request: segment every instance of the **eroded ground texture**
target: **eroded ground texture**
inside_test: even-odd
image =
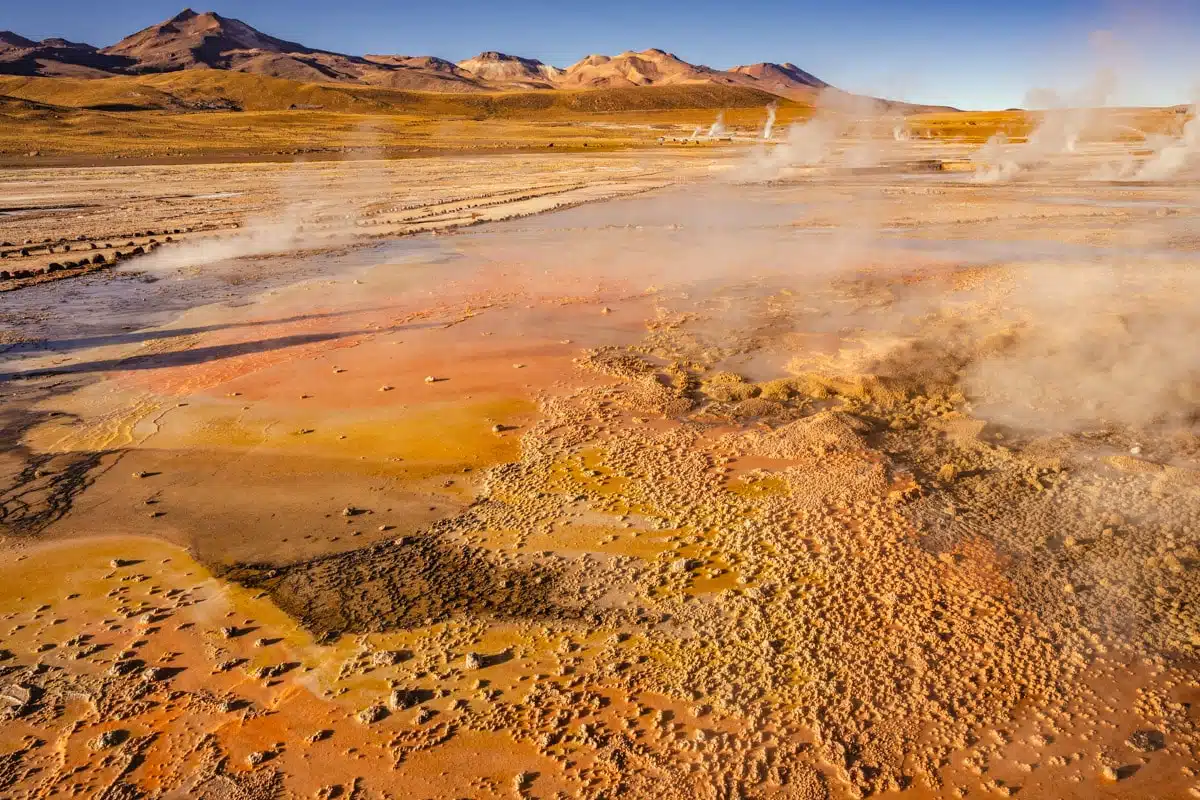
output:
[[[123,261],[12,280],[0,298],[0,526],[0,795],[7,797],[778,798],[1181,798],[1197,796],[1200,501],[1194,353],[1200,196],[1192,183],[1119,184],[1084,179],[1114,153],[1097,149],[1003,184],[912,165],[939,155],[931,144],[867,171],[834,164],[762,174],[747,151],[17,172],[0,173],[5,267],[126,249]]]

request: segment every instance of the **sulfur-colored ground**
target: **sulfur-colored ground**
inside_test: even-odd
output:
[[[25,282],[0,296],[0,714],[0,794],[7,796],[335,797],[1186,798],[1198,791],[1198,463],[1187,410],[1187,304],[1200,208],[1190,183],[1101,183],[1085,177],[1129,148],[1097,145],[999,184],[920,165],[966,163],[971,147],[926,141],[880,144],[842,140],[826,163],[763,171],[764,151],[742,147],[314,163],[25,169],[0,172],[0,205],[31,211],[0,219],[0,239],[99,244],[163,242],[154,252],[79,276]],[[70,256],[34,249],[7,262]]]

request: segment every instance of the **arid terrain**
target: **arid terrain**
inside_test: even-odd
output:
[[[0,174],[1,240],[56,244],[3,262],[24,264],[161,244],[117,264],[11,281],[3,299],[3,513],[0,786],[6,796],[345,797],[1189,797],[1199,790],[1196,729],[1200,504],[1191,344],[1197,210],[1192,184],[1084,181],[1131,147],[1096,144],[1002,184],[948,168],[970,158],[966,145],[892,142],[874,168],[860,168],[862,142],[839,140],[820,164],[761,173],[771,156],[753,147],[319,162],[14,169]]]
[[[972,113],[859,102],[788,63],[709,71],[657,51],[585,59],[567,70],[491,52],[464,62],[318,52],[213,15],[183,15],[105,49],[2,35],[0,163],[0,796],[118,798],[904,798],[1200,798],[1200,371],[1194,353],[1200,325],[1200,202],[1195,115],[1186,109]],[[226,43],[201,65],[173,37],[216,27]],[[618,86],[636,56],[647,82]],[[318,67],[337,79],[302,83]]]

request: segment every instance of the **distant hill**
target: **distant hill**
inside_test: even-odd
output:
[[[563,71],[539,61],[492,51],[486,51],[473,58],[458,62],[457,66],[466,73],[481,81],[487,82],[496,86],[530,88],[554,88],[561,77]]]
[[[455,116],[476,119],[536,116],[578,112],[660,111],[682,109],[760,108],[779,98],[768,93],[747,87],[703,84],[584,90],[532,90],[458,93],[424,92],[331,83],[304,83],[272,77],[226,71],[197,70],[114,77],[104,80],[34,77],[0,76],[0,93],[7,101],[29,103],[48,109],[108,111],[284,111],[298,109],[361,113],[409,113],[424,116]]]
[[[830,85],[792,64],[760,63],[724,71],[687,62],[663,50],[628,51],[615,56],[590,55],[564,69],[524,57],[489,51],[456,64],[433,56],[377,55],[355,56],[321,50],[268,35],[243,22],[212,12],[200,13],[186,9],[172,18],[137,32],[104,49],[54,38],[36,42],[11,32],[0,32],[0,74],[40,77],[101,78],[201,70],[247,73],[309,84],[340,84],[391,89],[451,93],[489,93],[518,90],[563,90],[582,91],[692,85],[739,87],[797,101],[810,101]],[[883,102],[891,109],[903,111],[942,108]]]
[[[120,72],[132,66],[133,62],[128,59],[103,53],[91,45],[72,42],[59,38],[51,38],[36,42],[8,31],[0,31],[0,74],[84,77],[103,77]]]
[[[764,62],[755,64],[733,67],[729,72],[752,78],[760,88],[785,97],[792,97],[798,94],[809,97],[814,91],[829,88],[829,84],[788,62],[781,64]]]
[[[693,65],[657,48],[640,52],[625,52],[613,57],[602,55],[591,55],[581,60],[567,69],[560,83],[563,87],[578,88],[610,88],[663,85],[672,85],[684,83],[729,83],[720,79],[724,74],[703,66]]]

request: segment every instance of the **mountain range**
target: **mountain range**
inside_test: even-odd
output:
[[[0,74],[55,77],[102,78],[118,75],[140,75],[201,69],[227,70],[311,83],[332,83],[420,91],[474,93],[513,90],[578,90],[703,84],[752,88],[790,100],[808,101],[831,86],[793,64],[760,63],[719,70],[687,62],[658,48],[615,55],[590,55],[563,69],[536,60],[492,51],[455,63],[432,56],[374,55],[355,56],[316,49],[267,35],[243,22],[211,12],[199,13],[186,9],[170,19],[137,32],[106,48],[56,38],[34,41],[8,31],[0,31]],[[934,107],[888,104],[915,111]]]

